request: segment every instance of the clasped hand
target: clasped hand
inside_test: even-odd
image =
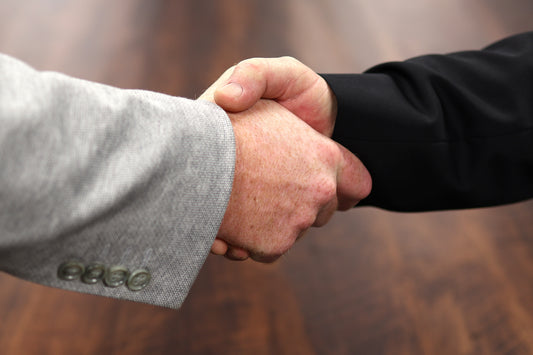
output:
[[[337,109],[335,97],[322,77],[295,59],[287,57],[269,59],[257,58],[244,61],[226,71],[200,98],[214,102],[227,111],[233,127],[236,144],[236,160],[233,186],[228,206],[211,252],[236,260],[243,260],[249,257],[257,261],[272,262],[284,253],[312,226],[321,226],[326,224],[336,210],[348,210],[371,193],[371,179],[367,170],[359,159],[343,147],[330,139],[334,126]]]

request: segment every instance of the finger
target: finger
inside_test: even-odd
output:
[[[317,75],[309,68],[293,58],[287,57],[279,58],[253,58],[240,62],[234,69],[231,75],[224,85],[216,90],[214,94],[215,102],[224,109],[231,112],[239,112],[248,109],[261,98],[285,100],[298,95],[304,90],[311,86]]]
[[[214,241],[212,246],[211,247],[211,253],[217,255],[225,255],[227,251],[228,247],[227,243],[220,239],[216,238]]]
[[[238,261],[243,261],[247,259],[248,259],[249,255],[248,251],[245,250],[237,247],[230,246],[227,251],[225,255],[228,259]]]
[[[254,261],[262,263],[272,263],[279,259],[281,255],[270,255],[256,254],[252,254],[251,257]]]
[[[370,193],[372,186],[372,180],[369,172],[363,164],[355,155],[339,144],[337,144],[341,152],[341,159],[337,173],[337,197],[339,202],[338,207],[339,210],[346,210],[353,207],[361,200],[367,197]]]

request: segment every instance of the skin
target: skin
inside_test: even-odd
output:
[[[278,58],[254,58],[245,60],[226,71],[216,83],[216,89],[213,93],[214,101],[228,112],[241,112],[251,107],[260,99],[272,99],[290,111],[323,135],[331,138],[337,113],[337,104],[335,96],[324,79],[311,69],[292,57],[282,57]]]
[[[344,148],[327,137],[333,130],[336,105],[332,94],[324,80],[302,64],[291,58],[284,57],[276,59],[254,59],[245,61],[227,71],[199,98],[214,101],[228,111],[233,126],[236,142],[236,163],[233,187],[228,206],[216,239],[211,250],[214,254],[223,255],[234,260],[244,260],[251,256],[255,261],[272,262],[283,254],[312,226],[323,226],[337,209],[344,210],[351,208],[371,192],[371,179],[367,170],[358,159]],[[266,97],[273,100],[260,100]]]

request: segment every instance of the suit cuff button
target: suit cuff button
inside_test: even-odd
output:
[[[139,270],[134,271],[129,277],[127,281],[127,286],[129,290],[133,291],[137,291],[141,290],[146,287],[149,283],[151,279],[151,275],[147,270],[143,269],[139,269]]]
[[[82,276],[82,282],[88,284],[94,284],[101,280],[104,277],[106,269],[105,265],[96,263],[87,266],[83,275]]]
[[[62,280],[70,281],[78,279],[84,272],[85,269],[83,264],[78,261],[71,260],[63,263],[59,266],[58,271],[58,278]]]
[[[111,287],[118,287],[124,284],[129,277],[129,273],[128,269],[122,266],[112,266],[106,270],[104,277],[104,282],[106,286]]]

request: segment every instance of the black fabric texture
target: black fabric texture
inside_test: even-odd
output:
[[[322,74],[337,97],[338,111],[333,138],[356,154],[369,170],[373,181],[372,193],[359,205],[370,205],[396,211],[422,211],[484,207],[516,202],[533,197],[533,31],[504,39],[480,51],[468,51],[442,55],[427,55],[400,62],[385,63],[374,67],[362,74]]]

